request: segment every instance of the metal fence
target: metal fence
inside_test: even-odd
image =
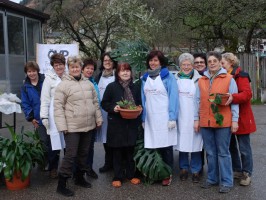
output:
[[[260,57],[258,60],[255,54],[238,54],[238,57],[240,61],[240,65],[241,67],[244,71],[249,73],[252,83],[251,81],[251,85],[253,94],[253,99],[260,99],[261,97],[261,92],[263,88],[266,88],[266,57]]]

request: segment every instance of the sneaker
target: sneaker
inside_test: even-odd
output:
[[[221,186],[219,190],[219,193],[227,193],[231,191],[231,187],[225,186]]]
[[[206,181],[199,187],[206,189],[208,189],[214,186],[219,185],[217,184],[213,184]]]
[[[98,179],[98,176],[96,172],[92,169],[91,169],[86,173],[88,177],[89,175],[91,178]]]
[[[246,186],[250,185],[251,181],[251,178],[249,173],[245,172],[243,172],[243,175],[240,181],[240,185],[242,186]]]
[[[58,174],[56,169],[52,169],[50,172],[50,178],[54,179],[58,178]]]
[[[193,173],[192,176],[192,182],[195,183],[199,183],[200,179],[200,177],[199,173]]]
[[[234,171],[236,172],[233,172],[234,179],[241,179],[243,175],[243,173],[238,171]]]
[[[180,173],[180,180],[183,181],[187,180],[188,178],[188,171],[184,169],[182,169]]]
[[[172,176],[171,176],[167,178],[162,181],[162,185],[165,186],[169,186],[170,185],[172,180]]]

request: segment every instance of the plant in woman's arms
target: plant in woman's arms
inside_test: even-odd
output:
[[[219,124],[217,125],[222,126],[223,124],[224,116],[221,114],[220,114],[219,110],[219,106],[225,106],[225,104],[228,99],[229,95],[228,94],[224,94],[216,93],[218,94],[211,93],[213,94],[210,94],[211,99],[210,97],[209,101],[211,102],[211,106],[212,112],[214,115],[215,121],[216,119],[216,124]]]
[[[129,100],[122,99],[122,100],[117,102],[117,105],[121,106],[120,107],[120,108],[125,109],[134,110],[138,107],[131,101],[127,101]]]

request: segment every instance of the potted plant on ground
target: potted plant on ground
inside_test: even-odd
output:
[[[41,142],[39,136],[36,132],[29,132],[31,131],[24,132],[22,127],[21,134],[17,134],[12,127],[7,124],[6,125],[12,138],[5,138],[0,135],[0,172],[3,170],[6,181],[7,188],[11,190],[15,190],[22,189],[28,186],[30,179],[29,175],[32,168],[37,163],[42,165],[44,160],[44,154]]]
[[[133,102],[126,100],[122,99],[121,101],[117,102],[117,106],[118,105],[121,107],[118,109],[122,118],[127,119],[135,119],[140,115],[142,111],[142,107],[139,105],[140,106],[136,106]]]

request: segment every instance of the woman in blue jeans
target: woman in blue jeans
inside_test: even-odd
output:
[[[252,172],[253,172],[253,166],[252,151],[250,141],[250,133],[255,132],[256,130],[256,125],[250,102],[252,97],[252,90],[251,90],[249,74],[241,70],[239,66],[239,62],[236,56],[232,53],[226,53],[222,55],[222,66],[226,69],[229,74],[233,75],[238,87],[238,93],[236,94],[230,95],[232,103],[239,103],[239,127],[238,131],[233,134],[231,138],[230,150],[232,158],[232,162],[234,174],[234,178],[240,179],[239,185],[246,186],[250,185]],[[241,160],[239,156],[239,152],[241,156]]]
[[[222,93],[223,94],[228,93],[232,94],[238,92],[236,83],[232,76],[228,74],[226,70],[221,67],[221,54],[217,52],[211,52],[207,53],[208,69],[205,73],[203,77],[199,79],[198,86],[196,92],[196,96],[194,118],[194,128],[196,132],[200,131],[202,135],[204,144],[204,149],[206,150],[208,163],[208,168],[207,179],[201,187],[206,189],[219,184],[220,186],[219,193],[226,193],[230,191],[233,186],[233,174],[231,157],[229,149],[231,136],[231,132],[236,132],[238,128],[238,118],[239,108],[238,104],[231,104],[230,106],[218,105],[219,113],[224,117],[221,123],[218,122],[211,108],[211,102],[208,100],[211,98],[210,94]]]

